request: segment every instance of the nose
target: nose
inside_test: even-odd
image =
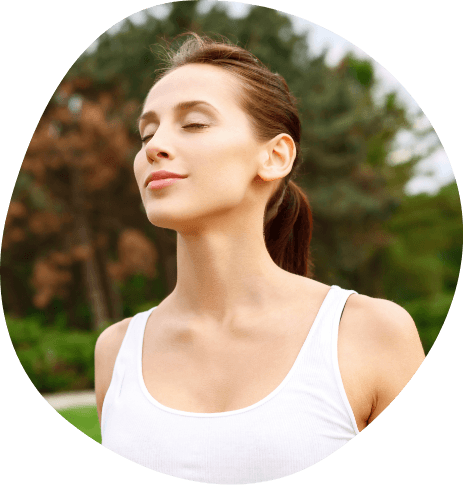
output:
[[[157,159],[173,159],[173,150],[169,146],[165,136],[161,136],[160,127],[156,132],[148,141],[145,148],[147,157],[153,161]]]
[[[156,155],[157,158],[165,158],[169,159],[169,156],[167,152],[163,151],[159,151]]]

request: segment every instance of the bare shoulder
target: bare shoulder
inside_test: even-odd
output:
[[[362,336],[363,344],[373,348],[376,352],[380,351],[389,353],[407,350],[412,354],[423,352],[416,326],[412,318],[406,310],[399,305],[389,300],[374,298],[358,294],[353,294],[348,299],[340,325],[349,328],[357,336]]]
[[[95,390],[97,405],[98,416],[101,424],[101,413],[104,399],[111,382],[114,366],[117,356],[131,319],[130,317],[113,324],[104,330],[97,339],[94,356],[95,358]]]
[[[425,358],[423,349],[416,326],[412,318],[406,310],[392,301],[354,294],[348,298],[340,323],[338,348],[340,369],[350,402],[352,401],[361,409],[362,419],[366,418],[366,424],[374,419],[390,404],[410,380]]]
[[[126,332],[132,317],[130,317],[118,322],[111,325],[102,332],[99,336],[96,343],[95,352],[108,354],[108,352],[112,353],[116,350],[116,355],[118,351]],[[117,349],[114,349],[115,344],[119,344]]]

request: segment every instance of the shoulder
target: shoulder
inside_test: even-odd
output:
[[[107,392],[111,382],[114,367],[117,356],[129,324],[132,318],[130,317],[113,324],[104,330],[99,336],[96,342],[94,355],[95,359],[95,390],[99,420],[101,421],[101,414],[104,398]]]
[[[118,322],[113,324],[106,328],[99,336],[96,342],[95,351],[96,356],[104,354],[107,358],[108,354],[117,353],[126,333],[127,329],[132,317],[130,317]]]
[[[365,340],[368,339],[366,344],[373,345],[377,348],[382,347],[392,350],[399,345],[418,342],[418,334],[414,321],[407,311],[399,305],[389,300],[374,298],[359,294],[353,294],[348,299],[345,308],[343,322],[345,326],[349,326],[353,332],[361,332]]]
[[[365,403],[370,402],[369,422],[373,420],[401,391],[417,370],[425,357],[423,349],[416,326],[412,318],[406,310],[392,301],[354,294],[348,298],[340,323],[339,336],[339,356],[342,375],[351,385],[351,393]]]

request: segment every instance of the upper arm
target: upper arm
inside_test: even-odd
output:
[[[348,299],[340,324],[338,349],[340,370],[347,395],[360,430],[378,416],[394,399],[410,380],[425,358],[423,348],[414,321],[406,310],[391,301],[353,294]]]
[[[99,336],[96,343],[94,356],[95,358],[95,391],[97,406],[98,418],[101,426],[101,414],[104,399],[110,385],[112,377],[115,362],[129,323],[132,318],[128,318],[106,328]]]

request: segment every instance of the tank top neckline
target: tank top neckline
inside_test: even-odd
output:
[[[136,360],[137,374],[139,386],[143,394],[150,403],[162,410],[170,413],[188,417],[203,418],[215,418],[226,417],[243,413],[253,410],[264,404],[280,393],[289,381],[297,368],[309,344],[327,305],[331,294],[333,290],[339,288],[337,285],[332,285],[326,295],[320,307],[296,358],[291,368],[285,377],[278,386],[265,397],[253,404],[239,409],[215,413],[193,412],[180,410],[163,405],[152,396],[148,390],[143,379],[142,364],[142,358],[143,342],[146,325],[149,318],[156,306],[138,315],[144,319],[138,331]]]

